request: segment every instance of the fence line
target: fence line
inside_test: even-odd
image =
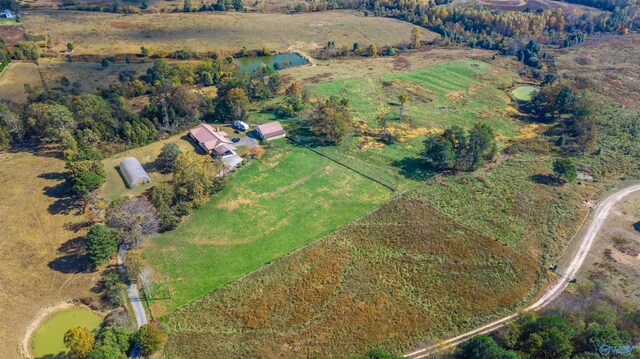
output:
[[[392,191],[392,192],[396,192],[397,188],[391,186],[363,172],[352,167],[329,156],[313,148],[298,141],[292,136],[287,136],[287,139],[298,144],[311,151],[325,158],[346,168],[358,174],[379,184]]]

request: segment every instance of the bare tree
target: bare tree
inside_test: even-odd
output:
[[[158,232],[160,222],[155,209],[151,203],[145,197],[139,197],[132,199],[121,199],[114,202],[108,209],[106,215],[106,222],[109,227],[117,229],[119,233],[120,239],[125,245],[131,248],[135,248],[139,247],[145,238]]]

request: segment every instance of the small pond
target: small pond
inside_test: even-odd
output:
[[[280,54],[268,56],[252,57],[244,57],[236,59],[237,64],[240,71],[245,71],[251,74],[256,69],[260,68],[263,63],[273,68],[281,69],[299,66],[307,64],[309,62],[304,57],[297,53],[283,53],[285,54]]]
[[[99,328],[103,320],[102,316],[99,315],[86,308],[77,306],[71,308],[58,311],[48,316],[34,332],[31,342],[32,354],[36,358],[51,354],[57,354],[61,352],[66,352],[67,350],[63,342],[64,335],[67,330],[80,326],[85,327],[91,330],[95,330]]]
[[[518,87],[512,91],[512,95],[518,100],[523,101],[531,101],[533,92],[537,90],[537,87],[533,86],[521,86],[519,87]]]

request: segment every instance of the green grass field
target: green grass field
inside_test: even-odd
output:
[[[486,123],[493,127],[500,136],[509,138],[517,135],[521,125],[510,116],[511,97],[500,87],[510,83],[514,75],[509,71],[493,67],[486,63],[472,60],[441,63],[414,71],[366,78],[362,77],[339,80],[319,84],[311,89],[314,94],[321,97],[336,96],[348,98],[352,107],[355,120],[364,120],[373,131],[379,127],[378,120],[380,115],[387,115],[389,126],[409,125],[407,140],[390,145],[383,145],[374,138],[367,139],[377,146],[362,145],[363,137],[356,134],[349,137],[339,146],[318,148],[324,153],[342,161],[398,189],[404,190],[433,175],[422,171],[419,157],[426,132],[442,130],[453,125],[469,128],[479,122]],[[399,119],[398,96],[406,92],[410,97],[401,123]]]
[[[496,132],[509,137],[517,135],[518,124],[504,116],[505,109],[510,100],[505,92],[497,88],[496,83],[509,81],[514,74],[507,71],[498,71],[491,68],[487,63],[470,60],[463,60],[433,65],[420,70],[371,78],[357,78],[320,84],[313,89],[315,94],[323,96],[335,95],[348,98],[354,111],[355,117],[365,119],[371,126],[378,127],[376,119],[380,113],[388,113],[397,120],[399,111],[398,96],[404,92],[410,96],[404,115],[409,122],[419,127],[443,129],[452,125],[468,128],[477,122],[486,122],[495,128]]]
[[[175,230],[152,239],[143,254],[161,276],[169,277],[174,299],[154,302],[154,310],[172,310],[197,298],[258,268],[276,258],[331,232],[340,226],[374,209],[392,196],[389,190],[304,148],[294,146],[281,139],[272,146],[261,159],[255,160],[232,177],[223,191],[215,195],[210,203],[196,210]]]

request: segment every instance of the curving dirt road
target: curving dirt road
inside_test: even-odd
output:
[[[579,249],[572,260],[567,267],[564,275],[535,302],[523,310],[525,311],[536,311],[541,309],[548,305],[561,294],[578,272],[610,211],[617,202],[630,193],[640,190],[640,183],[623,189],[608,196],[597,205],[592,215],[592,219],[587,228],[583,236]],[[459,344],[477,335],[488,333],[498,329],[517,317],[519,313],[514,313],[503,318],[458,336],[404,355],[404,357],[413,359],[424,358],[430,355]]]

